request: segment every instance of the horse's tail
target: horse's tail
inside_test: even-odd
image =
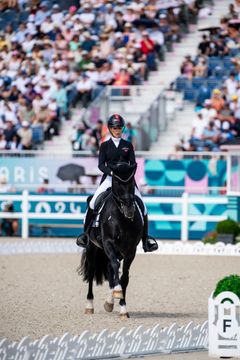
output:
[[[108,279],[108,261],[109,261],[103,250],[96,247],[94,257],[92,253],[93,252],[89,253],[85,250],[83,251],[81,259],[81,263],[77,270],[78,274],[82,276],[85,282],[89,282],[89,281],[92,276],[92,272],[93,274],[93,278],[96,282],[97,285],[101,285],[104,281]]]

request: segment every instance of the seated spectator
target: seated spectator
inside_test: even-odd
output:
[[[115,80],[113,84],[113,85],[118,86],[125,86],[130,85],[130,75],[127,69],[127,64],[124,65],[123,64],[120,70],[115,76]]]
[[[177,16],[174,12],[173,7],[172,9],[171,7],[167,9],[167,19],[169,26],[170,24],[172,35],[172,40],[174,41],[178,41],[178,43],[181,39],[180,28],[178,24],[179,24]]]
[[[209,53],[209,49],[210,43],[208,38],[207,35],[204,34],[202,37],[202,41],[199,43],[198,48],[199,51],[201,55],[208,55]]]
[[[173,36],[170,24],[168,22],[167,15],[164,13],[160,13],[159,16],[159,31],[161,31],[163,33],[165,42],[166,45],[171,44],[173,40]]]
[[[240,120],[240,102],[238,96],[239,95],[232,95],[231,100],[229,104],[230,109],[234,117],[238,120]]]
[[[152,30],[150,34],[151,39],[154,41],[155,47],[156,52],[160,61],[163,61],[165,56],[164,57],[165,49],[164,42],[165,42],[163,33],[159,30],[158,26],[157,24],[152,27]]]
[[[143,31],[142,34],[142,39],[140,43],[141,45],[141,50],[144,55],[146,55],[146,60],[148,69],[152,71],[158,70],[157,69],[157,68],[155,60],[155,44],[154,42],[150,37],[147,31]]]
[[[0,128],[0,150],[6,150],[7,148],[7,142],[4,134]]]
[[[204,119],[202,112],[198,112],[196,117],[193,121],[192,125],[192,129],[189,142],[191,146],[192,150],[198,150],[196,151],[203,150],[204,143],[202,137],[205,129],[208,123],[206,119],[205,117]]]
[[[8,184],[7,177],[4,175],[0,175],[0,193],[6,193],[11,192],[16,190],[12,187],[12,186]]]
[[[207,69],[206,60],[204,58],[200,57],[199,56],[197,64],[194,67],[194,76],[199,77],[205,77],[207,74]]]
[[[18,135],[20,139],[21,147],[24,150],[31,150],[32,148],[32,130],[29,123],[27,121],[23,121],[21,125],[23,125],[18,129],[17,134]]]
[[[73,132],[70,139],[72,144],[72,148],[74,151],[78,151],[83,150],[82,146],[83,136],[86,130],[84,123],[80,122],[74,126]]]
[[[220,150],[219,149],[219,143],[221,136],[220,137],[220,132],[217,130],[213,121],[210,121],[207,127],[204,128],[203,133],[201,138],[203,141],[204,146],[203,144],[205,150],[212,151]]]
[[[233,114],[230,108],[230,104],[226,102],[223,108],[218,112],[217,116],[220,121],[227,121],[231,123],[234,123],[235,121]]]
[[[12,139],[8,145],[8,149],[11,150],[15,151],[14,150],[18,151],[16,150],[21,150],[21,146],[20,144],[19,137],[16,135],[14,135]]]
[[[96,154],[97,150],[97,145],[95,137],[92,134],[92,129],[86,129],[81,138],[81,150],[85,150],[85,151],[89,150],[90,151],[94,154]]]
[[[100,52],[102,57],[106,59],[108,59],[110,55],[111,55],[113,51],[113,47],[112,40],[109,35],[108,33],[102,33],[100,36]]]
[[[60,112],[60,115],[66,117],[67,117],[68,113],[68,102],[66,89],[63,87],[62,86],[62,81],[58,80],[56,80],[56,90],[52,96],[52,98],[56,100],[57,106]]]
[[[38,193],[43,194],[50,194],[54,193],[54,190],[49,187],[49,179],[45,178],[44,178],[42,182],[42,186],[40,186],[37,190]]]
[[[116,34],[115,32],[115,38],[113,43],[113,47],[115,51],[116,50],[120,48],[122,48],[126,45],[125,44],[123,40],[123,34],[121,32],[117,32]]]
[[[17,135],[15,126],[14,126],[12,121],[10,120],[12,119],[6,119],[6,123],[5,128],[3,132],[3,133],[6,143],[5,149],[10,149],[10,145],[13,140],[14,136],[16,136]]]
[[[96,44],[96,41],[92,39],[92,37],[90,33],[90,32],[87,31],[83,33],[84,40],[81,43],[81,48],[86,51],[90,52],[95,44]]]
[[[91,26],[95,19],[95,15],[92,11],[90,4],[86,3],[83,6],[83,10],[81,14],[80,13],[79,18],[82,24],[86,26],[88,29]]]
[[[137,134],[136,130],[135,130],[130,122],[127,122],[124,130],[123,135],[122,137],[126,140],[132,143],[134,149],[136,150],[137,144]]]
[[[33,109],[32,104],[31,102],[27,102],[27,100],[23,98],[19,98],[18,103],[19,101],[19,109],[17,114],[20,122],[23,122],[24,120],[31,124],[32,123],[35,116],[35,113]]]
[[[101,86],[103,86],[112,85],[114,81],[114,73],[112,67],[112,66],[109,62],[105,62],[98,70],[97,80],[97,84]],[[91,76],[91,75],[92,74],[88,75]]]
[[[212,106],[211,99],[206,99],[204,102],[204,106],[201,110],[201,115],[202,113],[203,118],[206,123],[207,124],[217,116],[217,111]]]
[[[228,99],[226,100],[230,100],[233,95],[236,94],[237,90],[237,80],[235,78],[235,74],[233,73],[231,73],[229,77],[225,80],[224,85],[225,85],[227,89]]]
[[[185,56],[185,60],[183,62],[181,66],[181,74],[185,76],[189,79],[193,79],[192,78],[194,74],[194,62],[192,60],[190,55],[186,55],[188,56]]]
[[[78,82],[76,88],[77,92],[74,99],[73,100],[73,107],[77,107],[76,106],[79,101],[81,101],[82,105],[82,107],[85,107],[85,109],[90,101],[93,87],[93,84],[89,77],[86,73],[83,73],[80,80]]]
[[[218,89],[214,89],[212,93],[211,102],[211,107],[215,109],[218,112],[224,108],[225,102],[221,95],[221,91]]]
[[[1,220],[0,228],[2,235],[7,236],[16,236],[18,231],[19,226],[18,225],[18,219],[9,218],[5,218]],[[13,213],[14,211],[14,207],[12,202],[6,202],[3,209],[3,212],[9,212]]]
[[[103,123],[103,121],[99,119],[95,127],[92,132],[92,136],[95,138],[97,149],[99,149],[102,142],[104,142],[106,139],[108,134],[108,130],[107,126]]]

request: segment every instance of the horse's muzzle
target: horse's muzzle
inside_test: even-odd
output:
[[[127,206],[123,204],[121,204],[121,208],[122,212],[125,217],[126,218],[132,220],[134,219],[135,209],[135,204],[133,204],[129,206]]]

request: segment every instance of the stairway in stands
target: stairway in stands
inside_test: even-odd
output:
[[[185,55],[192,55],[196,56],[197,52],[197,46],[201,39],[203,32],[197,31],[197,28],[201,28],[209,26],[213,26],[219,24],[220,17],[224,16],[228,11],[228,6],[233,1],[227,0],[215,0],[214,8],[212,6],[212,15],[203,19],[199,19],[197,27],[180,43],[175,45],[174,52],[172,53],[168,53],[165,62],[162,66],[157,76],[153,74],[150,77],[149,81],[152,83],[161,84],[166,87],[180,75],[180,67]],[[163,154],[169,154],[174,153],[175,146],[179,141],[181,137],[188,139],[191,131],[192,121],[195,116],[194,103],[184,102],[183,111],[177,111],[175,118],[169,125],[166,131],[160,134],[158,141],[152,144],[150,151],[156,151]]]

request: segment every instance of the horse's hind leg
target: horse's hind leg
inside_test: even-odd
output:
[[[85,308],[85,314],[92,314],[94,313],[94,309],[93,300],[94,299],[93,292],[93,286],[94,272],[94,268],[95,254],[94,252],[89,250],[88,256],[91,256],[92,258],[92,262],[88,261],[88,287],[87,300]]]
[[[104,305],[104,309],[108,312],[112,312],[114,307],[114,299],[113,295],[114,287],[114,276],[112,267],[110,262],[109,261],[108,268],[108,278],[110,290],[109,288],[109,294],[106,301],[105,301]]]
[[[123,266],[123,270],[120,282],[122,287],[123,294],[123,298],[119,300],[120,310],[120,319],[122,320],[126,320],[128,317],[129,319],[129,313],[127,312],[126,305],[126,289],[128,285],[129,279],[129,270],[132,262],[135,256],[135,253],[132,257],[124,259]]]

